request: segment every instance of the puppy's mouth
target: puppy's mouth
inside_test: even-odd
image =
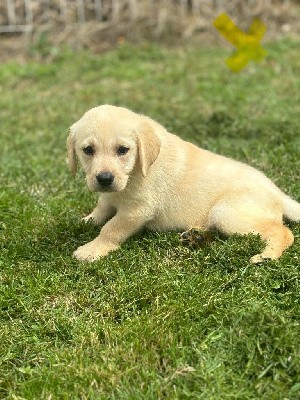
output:
[[[116,192],[120,191],[120,190],[113,187],[102,187],[98,185],[98,187],[93,191],[98,192],[107,192],[105,193],[110,192]]]

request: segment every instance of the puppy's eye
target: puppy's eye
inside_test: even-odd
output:
[[[129,148],[125,146],[119,146],[117,150],[117,154],[120,155],[125,155],[129,150]]]
[[[83,147],[83,152],[87,155],[93,155],[94,153],[94,148],[92,146],[88,146],[84,148]]]

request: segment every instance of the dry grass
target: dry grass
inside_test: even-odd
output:
[[[192,1],[188,0],[170,0],[158,1],[136,0],[102,0],[102,7],[101,12],[97,11],[94,0],[84,0],[82,8],[78,7],[79,2],[72,0],[68,0],[67,7],[63,8],[64,1],[50,0],[49,7],[45,7],[45,3],[35,0],[31,0],[32,5],[30,12],[32,19],[30,30],[26,33],[0,36],[0,59],[18,55],[23,56],[30,45],[39,41],[41,37],[46,37],[51,45],[56,46],[67,44],[75,49],[88,48],[96,53],[111,49],[119,41],[124,39],[135,42],[145,40],[165,41],[172,44],[185,41],[195,41],[203,43],[216,43],[223,40],[212,26],[213,20],[222,12],[228,13],[238,24],[241,28],[246,30],[249,26],[252,19],[257,17],[263,20],[267,26],[266,40],[276,39],[286,33],[293,33],[297,35],[300,31],[298,22],[300,13],[299,3],[286,0],[238,0],[218,2],[211,0]],[[24,0],[15,0],[16,7],[15,20],[17,25],[26,24],[26,13]],[[5,3],[0,4],[0,28],[10,23]]]

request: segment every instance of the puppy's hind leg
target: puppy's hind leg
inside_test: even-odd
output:
[[[260,263],[267,259],[278,259],[282,254],[285,249],[292,245],[294,241],[294,237],[291,231],[281,223],[276,221],[261,221],[257,227],[257,232],[261,235],[262,239],[266,241],[266,246],[262,253],[256,255],[251,258],[251,263]]]
[[[288,228],[284,226],[281,220],[281,214],[266,217],[265,210],[253,202],[249,208],[247,204],[237,204],[237,201],[233,206],[227,203],[217,204],[211,211],[209,217],[209,228],[213,227],[228,236],[232,234],[250,234],[248,233],[258,234],[266,242],[266,246],[262,253],[256,255],[251,258],[251,263],[260,263],[267,259],[276,259],[280,257],[285,249],[292,245],[294,238],[292,233]]]

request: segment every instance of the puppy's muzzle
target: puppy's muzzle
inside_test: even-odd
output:
[[[107,189],[110,187],[114,180],[114,175],[109,172],[102,172],[97,175],[96,176],[96,180],[100,187]]]

